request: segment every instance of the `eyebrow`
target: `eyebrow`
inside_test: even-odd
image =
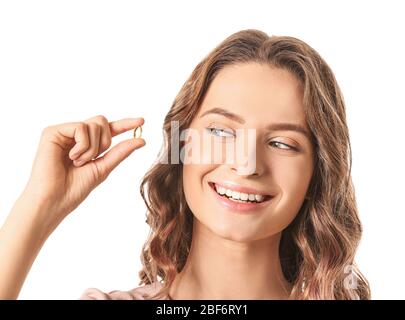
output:
[[[299,124],[290,123],[286,123],[273,123],[266,126],[266,129],[272,131],[294,131],[302,134],[311,140],[310,134],[303,126]],[[217,107],[210,109],[203,113],[200,118],[209,114],[217,114],[225,117],[233,121],[243,124],[245,123],[245,120],[239,115],[233,113],[223,108]]]

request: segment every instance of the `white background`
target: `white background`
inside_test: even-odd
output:
[[[242,29],[257,28],[269,34],[294,36],[307,42],[321,54],[333,69],[345,96],[353,153],[353,177],[364,234],[357,256],[359,266],[370,282],[374,299],[405,299],[403,273],[405,262],[403,253],[405,216],[404,201],[404,77],[404,26],[402,1],[251,1],[172,1],[0,1],[0,135],[1,139],[0,176],[0,221],[1,225],[28,180],[41,131],[46,126],[66,122],[83,120],[101,114],[112,120],[141,116],[145,118],[144,135],[147,145],[130,156],[62,223],[45,244],[32,268],[19,297],[23,299],[77,299],[87,287],[96,287],[104,291],[132,289],[138,285],[139,258],[141,247],[149,232],[144,218],[146,210],[138,190],[141,178],[156,158],[162,142],[162,122],[181,86],[201,59],[227,36]],[[131,131],[114,138],[112,144],[131,137]]]

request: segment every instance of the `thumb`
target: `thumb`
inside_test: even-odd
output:
[[[145,140],[141,138],[133,138],[131,139],[125,140],[121,142],[116,145],[109,151],[101,157],[94,160],[99,170],[101,177],[107,177],[114,168],[116,167],[135,150],[142,147],[146,144]]]

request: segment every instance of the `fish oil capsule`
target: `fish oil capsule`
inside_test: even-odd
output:
[[[140,126],[134,129],[134,138],[141,138],[142,134],[142,126]]]

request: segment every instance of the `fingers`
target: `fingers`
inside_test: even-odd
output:
[[[89,148],[90,143],[87,124],[82,122],[71,122],[73,123],[68,123],[61,125],[55,126],[58,133],[65,138],[70,139],[74,139],[75,143],[76,143],[74,147],[70,150],[69,154],[71,159],[73,159],[78,156]]]
[[[102,153],[110,147],[112,141],[112,137],[109,123],[106,117],[102,116],[103,115],[99,115],[97,116],[89,119],[84,122],[89,123],[90,123],[94,122],[100,125],[101,129],[100,141],[99,146],[99,150],[98,154]]]
[[[126,118],[121,120],[110,122],[110,128],[112,137],[137,127],[144,124],[144,119],[142,118]]]
[[[76,144],[69,153],[70,159],[74,160],[74,165],[79,166],[95,158],[109,148],[112,141],[112,137],[137,127],[144,124],[144,118],[127,118],[116,121],[110,122],[103,116],[99,115],[88,119],[83,122],[68,124],[70,129],[64,128],[65,134],[72,136],[72,129],[75,138]],[[130,153],[137,148],[137,145],[131,147],[131,142],[127,149],[129,150],[133,147],[135,148]],[[76,132],[74,128],[74,124],[78,125]],[[140,139],[130,139],[130,141],[136,140]],[[87,139],[84,138],[83,135],[85,135]]]
[[[137,139],[131,139],[125,140],[121,142],[116,145],[104,155],[94,161],[98,169],[99,174],[105,179],[114,168],[116,167],[135,150],[145,145],[145,140],[141,138]]]
[[[86,151],[74,160],[74,165],[79,166],[88,161],[92,160],[92,159],[97,157],[99,153],[100,140],[101,130],[101,126],[95,123],[89,123],[87,126],[88,130],[89,140],[90,141],[89,146]]]

